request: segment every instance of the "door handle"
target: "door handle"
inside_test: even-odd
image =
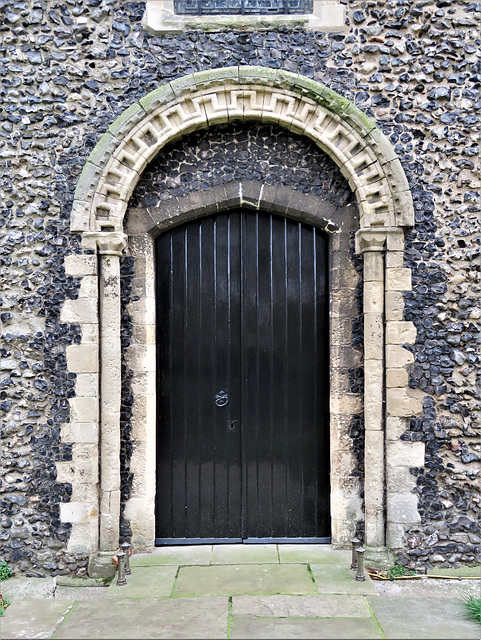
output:
[[[225,406],[229,401],[228,395],[225,391],[221,390],[215,397],[215,402],[216,406],[221,407]]]

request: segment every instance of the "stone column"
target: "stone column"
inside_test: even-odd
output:
[[[111,552],[117,549],[119,542],[120,492],[120,412],[121,390],[121,346],[120,323],[120,257],[127,243],[125,234],[118,232],[95,232],[84,234],[86,240],[96,244],[99,257],[99,323],[100,327],[99,338],[100,366],[99,391],[100,437],[99,441],[100,453],[99,547],[100,552]]]
[[[384,497],[385,475],[384,444],[384,249],[387,235],[383,229],[363,229],[356,233],[356,249],[363,254],[364,264],[363,270],[364,282],[364,392],[365,447],[365,486],[364,490],[365,510],[365,548],[380,551],[385,548],[385,512]]]

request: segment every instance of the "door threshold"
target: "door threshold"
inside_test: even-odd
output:
[[[331,537],[303,537],[289,538],[285,537],[273,538],[255,538],[251,537],[243,540],[242,542],[245,544],[331,544]]]
[[[223,544],[331,544],[331,537],[303,537],[289,538],[285,537],[273,538],[260,538],[250,537],[245,539],[239,538],[155,538],[155,546],[194,545]]]
[[[241,538],[155,538],[155,546],[178,545],[196,545],[219,544],[237,544],[243,542]]]

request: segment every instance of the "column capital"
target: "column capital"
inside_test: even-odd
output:
[[[379,227],[377,228],[363,228],[356,232],[355,241],[355,249],[356,253],[374,252],[378,251],[381,252],[385,250],[402,250],[404,246],[404,233],[402,228],[394,227]]]
[[[96,248],[100,256],[101,255],[120,256],[127,245],[127,235],[121,232],[112,231],[104,232],[85,232],[83,235],[83,243],[86,248]]]
[[[355,239],[355,249],[356,253],[375,252],[384,252],[386,241],[386,228],[380,228],[376,229],[370,228],[364,228],[356,232]]]

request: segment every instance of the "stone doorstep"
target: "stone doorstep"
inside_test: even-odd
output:
[[[242,565],[231,565],[192,566],[180,568],[172,595],[176,597],[200,595],[210,596],[225,595],[231,596],[252,594],[256,595],[289,594],[315,594],[317,590],[306,565],[284,564],[258,564]]]

